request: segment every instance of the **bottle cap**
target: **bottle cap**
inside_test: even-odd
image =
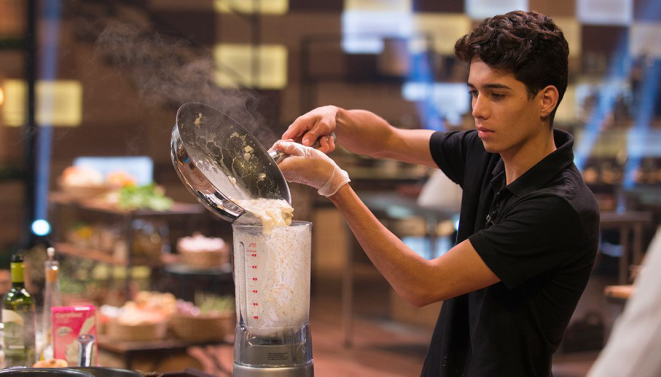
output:
[[[23,256],[18,254],[12,255],[11,264],[11,279],[12,283],[24,283],[24,269]]]

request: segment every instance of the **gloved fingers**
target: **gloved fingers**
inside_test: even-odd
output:
[[[292,139],[280,139],[282,140],[277,140],[268,150],[269,153],[273,151],[280,150],[282,149],[278,149],[277,146],[279,142],[294,142],[294,140]]]
[[[278,166],[282,172],[286,180],[290,182],[294,182],[304,184],[313,187],[317,189],[323,185],[332,174],[334,168],[327,156],[308,147],[301,146],[297,144],[301,147],[289,151],[295,153],[300,149],[307,148],[315,154],[307,156],[289,155],[279,161]]]
[[[291,156],[306,157],[310,155],[310,151],[307,149],[312,149],[303,145],[290,141],[284,141],[280,140],[274,144],[273,148],[277,150],[283,151],[286,155]]]

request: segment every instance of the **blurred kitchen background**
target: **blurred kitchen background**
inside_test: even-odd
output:
[[[627,292],[661,219],[661,2],[652,0],[115,0],[0,0],[0,246],[3,269],[8,269],[9,253],[54,245],[63,264],[63,293],[72,300],[120,306],[139,290],[170,292],[178,298],[192,300],[197,291],[230,295],[234,292],[228,268],[206,269],[180,263],[177,241],[196,232],[231,243],[231,226],[196,205],[171,166],[169,141],[178,106],[194,100],[219,108],[248,128],[268,148],[296,117],[316,107],[328,104],[374,111],[399,128],[445,130],[473,128],[467,85],[467,66],[452,55],[455,41],[486,17],[516,9],[533,10],[550,15],[563,30],[570,47],[570,83],[555,119],[555,127],[570,131],[576,137],[575,162],[598,199],[602,214],[602,243],[593,276],[555,359],[554,376],[581,376],[587,372],[626,301]],[[409,376],[418,375],[440,304],[417,309],[398,298],[370,263],[330,202],[308,189],[291,184],[296,219],[313,221],[312,322],[317,376]],[[434,258],[452,247],[460,197],[459,189],[428,168],[358,156],[340,148],[331,155],[349,174],[354,188],[387,227],[425,258]],[[108,188],[94,176],[80,178],[101,190],[74,190],[67,168],[88,168],[102,175],[118,172],[132,184],[147,187],[176,203],[163,211],[172,215],[143,218],[133,212],[88,206],[86,200]],[[177,370],[187,363],[214,372],[232,365],[231,345],[170,349],[172,358],[159,362],[140,354],[135,360],[160,370]],[[121,364],[128,353],[107,347],[107,360]],[[33,273],[33,291],[39,293],[39,271]]]

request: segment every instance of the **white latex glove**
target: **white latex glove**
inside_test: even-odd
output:
[[[318,150],[290,141],[277,141],[272,148],[283,151],[287,156],[281,160],[278,166],[283,173],[287,181],[304,184],[313,187],[318,190],[319,194],[329,197],[337,193],[340,188],[351,181],[346,171],[342,170],[331,158]]]

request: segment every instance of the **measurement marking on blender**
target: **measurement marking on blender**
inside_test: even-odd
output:
[[[253,269],[257,269],[257,267],[258,266],[254,265],[250,267]]]
[[[258,293],[258,291],[256,290],[252,290],[252,293]]]
[[[252,278],[253,281],[257,281],[259,279],[257,278]]]

